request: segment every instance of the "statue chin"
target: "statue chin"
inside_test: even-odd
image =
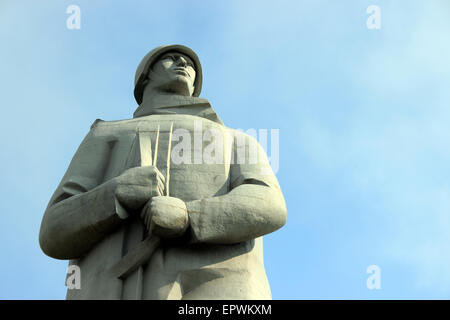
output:
[[[179,95],[188,96],[192,96],[192,94],[194,90],[194,88],[191,82],[186,77],[181,75],[177,75],[174,79],[163,86],[160,88],[164,91],[175,94]]]

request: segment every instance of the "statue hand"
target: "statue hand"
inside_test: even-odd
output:
[[[141,212],[141,217],[146,225],[148,230],[152,233],[163,238],[172,238],[181,236],[186,230],[189,225],[189,220],[186,206],[183,200],[174,197],[164,196],[160,196],[156,197],[153,197],[145,206]]]
[[[142,167],[137,167],[131,168],[125,171],[119,176],[113,179],[114,181],[114,194],[118,201],[127,209],[131,211],[138,211],[153,197],[164,194],[164,186],[165,178],[155,166],[144,166]]]

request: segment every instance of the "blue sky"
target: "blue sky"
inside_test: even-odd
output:
[[[2,179],[0,237],[2,260],[0,267],[0,299],[65,299],[64,282],[67,262],[48,258],[40,250],[38,243],[39,225],[48,200],[62,177],[76,149],[96,118],[107,120],[130,118],[136,107],[132,92],[135,69],[141,58],[151,49],[161,44],[178,43],[190,46],[199,54],[204,70],[203,97],[208,99],[229,128],[280,129],[280,165],[277,175],[284,193],[288,209],[288,222],[284,228],[265,237],[265,264],[274,299],[395,299],[450,298],[450,147],[450,39],[450,3],[446,1],[260,1],[105,1],[19,1],[0,1],[0,84],[2,114],[0,171]],[[81,30],[68,30],[66,9],[71,3],[81,7]],[[366,7],[377,4],[381,10],[381,30],[368,30]],[[374,264],[381,268],[381,290],[368,290],[366,268]]]

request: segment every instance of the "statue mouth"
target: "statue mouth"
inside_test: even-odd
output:
[[[186,69],[182,68],[174,68],[173,70],[177,73],[181,74],[185,76],[190,77],[190,75],[187,71]]]

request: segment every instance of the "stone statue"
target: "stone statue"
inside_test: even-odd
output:
[[[262,236],[281,228],[286,222],[286,206],[277,180],[271,169],[265,152],[253,137],[242,132],[225,127],[207,100],[198,97],[202,86],[202,69],[196,53],[182,45],[160,46],[149,52],[137,68],[134,95],[139,105],[132,119],[113,121],[96,120],[75,154],[66,173],[50,200],[42,221],[39,239],[42,250],[50,257],[70,260],[70,264],[81,268],[81,288],[68,290],[66,299],[272,299],[264,267]]]

